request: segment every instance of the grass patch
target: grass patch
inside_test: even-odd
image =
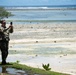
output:
[[[57,72],[51,71],[47,71],[42,69],[30,67],[25,65],[14,63],[10,63],[13,65],[2,65],[0,66],[4,66],[8,68],[8,67],[18,69],[23,70],[27,72],[27,74],[32,75],[36,74],[41,75],[69,75],[71,74],[66,74]]]

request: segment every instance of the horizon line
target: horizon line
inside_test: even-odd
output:
[[[6,5],[0,5],[0,7],[66,7],[67,6],[68,7],[73,6],[74,7],[75,6],[76,8],[76,5],[28,5],[24,6],[23,4],[23,6],[21,5],[17,6],[19,5],[13,5],[15,6],[11,5],[13,6],[8,5],[10,6]]]

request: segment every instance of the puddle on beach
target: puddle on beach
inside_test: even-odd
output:
[[[30,73],[22,70],[19,70],[14,68],[10,68],[3,66],[4,67],[0,67],[0,75],[40,75],[38,74],[30,74],[32,73],[28,74]]]
[[[2,67],[0,67],[0,75],[6,75],[4,74],[11,75],[27,75],[25,71],[21,70],[19,70],[12,68],[8,68],[4,66]]]

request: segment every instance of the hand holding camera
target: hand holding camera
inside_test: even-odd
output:
[[[10,21],[10,27],[9,25],[10,31],[11,34],[13,31],[12,21],[11,23]]]

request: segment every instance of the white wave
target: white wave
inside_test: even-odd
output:
[[[4,7],[7,9],[50,9],[47,7]]]

